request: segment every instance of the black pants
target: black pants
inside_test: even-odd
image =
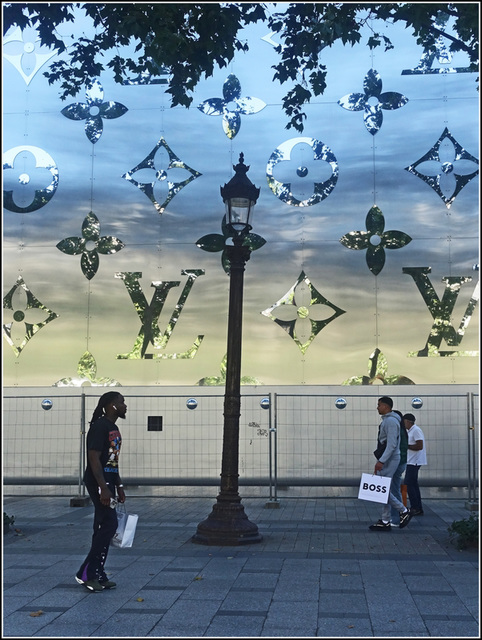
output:
[[[104,568],[111,540],[115,533],[117,528],[117,514],[115,509],[102,505],[98,491],[97,485],[91,486],[85,486],[94,505],[94,515],[93,532],[91,548],[87,556],[81,566],[77,574],[78,577],[85,581],[92,580],[106,580]],[[115,485],[108,485],[111,492],[115,495]]]
[[[418,476],[419,470],[421,465],[415,465],[407,464],[405,475],[405,483],[407,487],[408,499],[409,497],[411,508],[417,510],[422,510],[421,496],[418,481]]]

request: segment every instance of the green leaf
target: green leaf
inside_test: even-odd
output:
[[[224,250],[225,246],[225,237],[219,234],[208,234],[199,239],[196,244],[199,248],[205,251],[212,252],[216,252]]]

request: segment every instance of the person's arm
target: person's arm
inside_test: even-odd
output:
[[[414,444],[408,444],[408,449],[416,451],[424,449],[423,448],[423,440],[416,440]]]
[[[100,501],[105,506],[110,506],[110,501],[113,495],[106,483],[103,473],[103,469],[101,463],[101,451],[89,449],[88,452],[88,459],[90,468],[100,490]]]

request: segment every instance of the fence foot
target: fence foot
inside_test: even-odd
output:
[[[470,511],[478,511],[479,507],[478,503],[473,501],[466,501],[465,504],[465,508]]]
[[[265,507],[263,508],[270,509],[275,509],[280,508],[280,504],[279,500],[272,500],[270,499],[269,501],[265,503]]]
[[[87,506],[89,505],[91,501],[89,496],[75,496],[77,497],[72,497],[70,500],[70,507],[82,507]]]

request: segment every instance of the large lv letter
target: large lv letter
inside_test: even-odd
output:
[[[445,356],[455,355],[460,356],[477,356],[479,351],[438,351],[443,338],[449,346],[459,346],[463,338],[473,312],[479,300],[479,282],[475,288],[473,294],[468,304],[458,330],[455,330],[451,323],[450,319],[462,285],[471,281],[472,277],[457,276],[443,277],[442,281],[446,286],[442,300],[440,301],[427,275],[431,272],[431,267],[403,267],[402,272],[412,276],[434,320],[431,331],[424,349],[408,354],[416,357]]]
[[[188,279],[181,294],[165,330],[162,336],[158,324],[160,315],[170,289],[180,285],[180,281],[152,282],[151,285],[155,290],[150,304],[148,304],[139,282],[143,272],[122,272],[115,274],[115,277],[124,280],[125,285],[141,321],[142,325],[132,350],[126,354],[118,354],[116,359],[181,359],[194,358],[204,336],[198,335],[192,346],[186,351],[182,353],[164,354],[147,354],[146,350],[150,342],[157,349],[165,348],[172,334],[195,279],[205,273],[202,269],[181,270],[181,275],[187,275]]]

